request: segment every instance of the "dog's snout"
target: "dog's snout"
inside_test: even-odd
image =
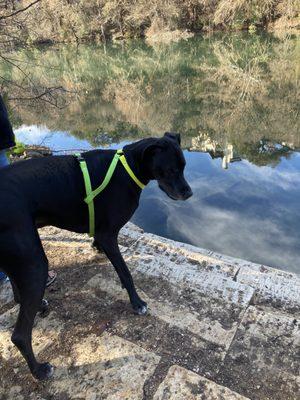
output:
[[[193,193],[190,187],[186,187],[184,190],[182,195],[184,200],[186,200],[192,196],[193,194]]]

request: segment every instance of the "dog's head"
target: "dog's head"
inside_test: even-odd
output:
[[[145,151],[145,158],[147,159],[148,167],[153,178],[158,181],[159,188],[167,194],[171,198],[174,200],[186,200],[193,195],[191,188],[184,177],[185,159],[180,144],[180,134],[166,132],[163,137],[163,138],[155,140]]]

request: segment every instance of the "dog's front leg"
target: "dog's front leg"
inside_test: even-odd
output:
[[[140,315],[143,315],[147,313],[147,304],[142,300],[141,300],[136,291],[131,274],[120,252],[117,240],[117,235],[111,235],[100,233],[95,235],[95,240],[94,245],[98,248],[105,252],[106,255],[113,265],[118,275],[122,285],[125,287],[128,293],[134,312]]]

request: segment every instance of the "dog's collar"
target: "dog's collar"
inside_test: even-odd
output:
[[[132,179],[142,190],[145,186],[136,176],[128,164],[125,156],[122,149],[121,149],[116,152],[108,169],[104,179],[100,186],[93,190],[92,191],[92,187],[89,173],[86,161],[84,159],[81,154],[75,154],[79,162],[82,172],[84,180],[86,193],[86,198],[83,200],[87,203],[89,212],[89,226],[90,230],[89,234],[92,238],[95,233],[95,221],[94,198],[104,190],[109,183],[111,179],[116,167],[119,160],[120,160],[123,166],[129,175]]]

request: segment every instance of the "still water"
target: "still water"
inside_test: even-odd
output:
[[[20,49],[8,55],[14,62],[0,64],[0,74],[7,82],[22,83],[22,94],[10,85],[10,110],[17,138],[22,142],[49,145],[53,150],[68,151],[98,147],[120,147],[126,143],[147,136],[158,136],[165,131],[176,131],[182,133],[182,142],[187,162],[186,175],[195,195],[185,203],[171,201],[153,182],[143,191],[139,208],[132,220],[147,231],[237,257],[300,273],[300,129],[300,40],[296,37],[281,38],[264,35],[233,34],[203,38],[193,38],[187,41],[153,47],[142,41],[112,44],[105,46],[55,47]]]

